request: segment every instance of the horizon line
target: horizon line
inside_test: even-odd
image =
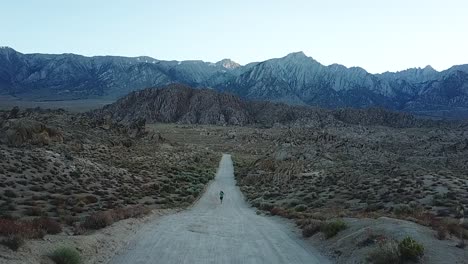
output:
[[[132,56],[116,55],[109,54],[103,55],[93,54],[95,55],[87,55],[76,53],[71,52],[57,53],[51,53],[31,52],[25,53],[18,50],[10,46],[0,46],[0,49],[5,49],[5,48],[14,50],[16,52],[26,55],[42,54],[43,55],[71,55],[80,56],[88,58],[99,57],[110,57],[133,58],[137,59],[140,58],[145,57],[153,59],[157,61],[176,62],[200,62],[214,64],[218,63],[224,60],[229,60],[240,65],[240,67],[244,67],[249,64],[256,63],[260,63],[276,59],[281,59],[293,54],[302,53],[306,57],[317,62],[322,66],[329,67],[333,65],[337,65],[342,66],[348,69],[354,68],[358,68],[362,69],[368,73],[374,75],[379,75],[387,73],[398,73],[410,70],[422,70],[428,67],[437,72],[443,72],[448,70],[456,66],[466,65],[468,64],[456,64],[452,65],[448,68],[441,70],[436,70],[433,66],[429,64],[423,67],[412,67],[401,70],[395,71],[390,71],[388,70],[383,72],[373,73],[369,71],[363,67],[359,66],[348,66],[335,62],[327,65],[320,62],[315,59],[311,56],[309,56],[302,51],[296,51],[290,52],[280,57],[274,57],[261,61],[254,61],[243,64],[239,63],[231,58],[226,57],[215,62],[210,61],[206,61],[202,59],[186,59],[182,60],[160,59],[145,55]],[[143,63],[151,63],[149,62],[140,62]]]

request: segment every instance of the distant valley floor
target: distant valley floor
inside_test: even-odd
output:
[[[16,106],[23,108],[34,108],[38,107],[46,109],[63,109],[72,112],[78,112],[80,113],[101,108],[106,105],[114,103],[117,99],[103,97],[103,98],[86,99],[68,100],[42,101],[37,101],[19,98],[7,95],[0,95],[0,110],[9,110]],[[468,116],[468,108],[461,108],[444,111],[442,110],[430,111],[414,111],[410,113],[420,118],[435,119],[466,119]]]
[[[113,103],[116,99],[109,99],[105,98],[101,99],[88,99],[68,100],[46,101],[39,101],[25,100],[17,98],[12,96],[4,95],[0,95],[0,110],[9,110],[14,107],[17,106],[21,108],[34,108],[39,107],[47,109],[47,108],[54,109],[59,109],[59,108],[67,110],[71,112],[84,112],[100,108],[105,105]]]

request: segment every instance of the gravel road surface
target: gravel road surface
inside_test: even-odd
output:
[[[208,187],[205,193],[195,205],[189,209],[179,213],[162,217],[159,221],[146,225],[140,232],[136,239],[130,243],[124,251],[114,257],[110,263],[125,264],[131,263],[140,264],[191,263],[189,264],[208,263],[266,263],[270,264],[277,263],[285,264],[304,263],[330,263],[326,258],[320,255],[286,225],[271,217],[259,215],[246,203],[242,194],[235,183],[232,160],[230,155],[224,154],[221,160],[216,177]],[[225,192],[223,204],[220,203],[219,194],[221,190]]]

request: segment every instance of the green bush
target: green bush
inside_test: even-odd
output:
[[[328,222],[322,225],[321,230],[325,235],[327,239],[333,237],[341,231],[346,229],[347,227],[346,223],[344,221],[340,220],[335,220],[337,221]]]
[[[14,251],[17,251],[24,243],[24,239],[19,235],[11,235],[7,237],[1,240],[0,239],[0,244],[4,245]]]
[[[401,255],[403,259],[408,260],[418,261],[424,254],[424,246],[419,243],[412,238],[408,236],[399,243],[398,245]]]
[[[72,248],[62,247],[57,249],[53,252],[51,254],[49,257],[57,264],[78,264],[82,263],[81,258],[79,252]]]
[[[296,206],[295,207],[294,209],[298,212],[302,212],[306,210],[307,208],[307,206],[303,204],[300,204]]]
[[[379,244],[379,247],[369,253],[367,259],[370,263],[379,264],[396,264],[401,263],[401,257],[398,245],[395,241],[391,240],[390,240],[383,243]]]

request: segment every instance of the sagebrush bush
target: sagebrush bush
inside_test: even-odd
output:
[[[259,208],[262,210],[268,211],[272,209],[274,206],[273,204],[265,202],[266,203],[260,203]]]
[[[274,207],[270,209],[270,213],[273,215],[284,216],[282,217],[287,217],[288,213],[284,208],[276,207]]]
[[[19,233],[21,227],[14,219],[10,219],[2,218],[4,219],[0,219],[0,235],[6,236],[14,234]]]
[[[16,198],[17,196],[17,195],[13,190],[7,189],[4,192],[4,196],[7,197],[12,198]]]
[[[424,254],[424,246],[419,243],[412,238],[408,236],[399,243],[398,245],[401,255],[403,259],[408,260],[418,261]]]
[[[458,224],[458,222],[451,220],[453,221],[447,221],[445,225],[447,229],[450,234],[460,238],[460,236],[463,236],[464,239],[468,239],[468,231],[464,229],[461,225]]]
[[[448,235],[448,231],[446,227],[444,226],[437,226],[436,229],[436,233],[437,231],[436,235],[437,239],[441,240],[445,240],[446,239]]]
[[[49,256],[56,264],[78,264],[82,263],[81,257],[79,253],[76,249],[72,248],[65,247],[61,247],[52,252]]]
[[[84,227],[88,229],[93,229],[95,230],[104,228],[114,223],[114,220],[111,212],[110,211],[106,211],[104,212],[100,212],[94,213],[88,216],[85,220],[83,224]]]
[[[37,206],[33,206],[35,207],[30,207],[26,212],[27,215],[30,216],[41,216],[45,214],[46,213],[42,210],[43,209]]]
[[[397,216],[405,215],[409,215],[413,213],[415,211],[410,206],[405,204],[401,204],[396,206],[393,211]]]
[[[141,217],[150,213],[151,211],[148,207],[140,206],[131,206],[129,207],[119,208],[112,210],[112,215],[115,221],[131,218],[136,218]]]
[[[42,218],[34,219],[33,221],[33,225],[35,225],[38,229],[42,229],[43,230],[48,234],[58,234],[62,232],[62,227],[60,223],[50,218],[44,217]]]
[[[24,240],[22,236],[18,235],[11,235],[7,237],[0,240],[0,244],[4,245],[11,249],[11,250],[16,251],[24,244]]]
[[[96,230],[99,229],[104,228],[113,224],[114,222],[130,218],[136,218],[141,217],[150,213],[152,211],[148,207],[137,205],[139,206],[132,206],[94,213],[85,218],[85,220],[82,225],[83,228]]]
[[[303,237],[310,237],[320,231],[323,223],[322,221],[313,219],[310,219],[309,223],[303,226],[302,229],[302,233]]]
[[[47,218],[42,218],[38,219],[28,220],[4,219],[0,219],[0,235],[6,236],[13,235],[20,235],[25,238],[43,238],[47,234],[55,234],[61,232],[61,226],[54,220]]]
[[[393,240],[389,240],[379,244],[379,246],[374,250],[370,252],[367,258],[367,259],[370,263],[379,264],[396,264],[401,263],[401,256],[398,244]]]
[[[324,223],[321,227],[321,232],[323,232],[325,234],[326,238],[330,238],[333,237],[341,231],[346,229],[347,227],[346,223],[344,221],[340,220],[335,220],[335,221]]]
[[[298,212],[302,212],[306,210],[307,208],[307,206],[303,204],[300,204],[296,206],[295,207],[294,209]]]

